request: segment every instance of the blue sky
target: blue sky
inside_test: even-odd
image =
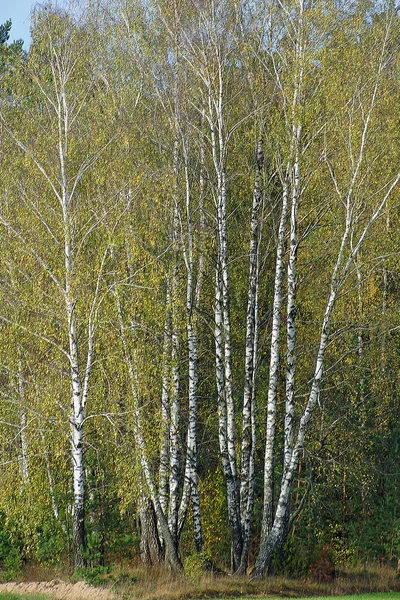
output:
[[[0,0],[0,24],[2,24],[10,18],[12,21],[12,26],[10,40],[18,39],[22,38],[24,41],[24,48],[27,49],[30,42],[30,35],[29,31],[30,25],[30,21],[29,21],[31,9],[37,2],[34,0]]]
[[[28,50],[30,43],[30,15],[32,8],[38,4],[46,3],[46,0],[39,1],[37,0],[0,0],[0,24],[4,23],[11,18],[12,22],[12,27],[10,37],[11,41],[19,39],[24,39],[24,49]],[[63,5],[64,0],[53,0],[52,5]]]

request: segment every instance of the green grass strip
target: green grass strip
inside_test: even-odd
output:
[[[32,593],[23,593],[21,594],[9,592],[0,592],[0,600],[49,600],[49,596],[47,595]]]
[[[280,596],[272,595],[264,598],[244,597],[232,599],[228,600],[273,600],[279,598],[283,599],[288,598],[292,600],[400,600],[400,592],[387,592],[381,593],[377,592],[375,593],[371,593],[342,596],[323,596],[318,597],[312,596],[299,598],[293,595],[285,597],[284,595],[278,595]]]
[[[380,593],[370,593],[358,595],[342,596],[331,596],[308,598],[296,599],[299,600],[400,600],[400,592],[390,592]]]

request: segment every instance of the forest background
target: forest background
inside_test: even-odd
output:
[[[32,16],[32,44],[26,54],[20,42],[10,43],[10,21],[0,28],[0,241],[1,489],[0,559],[4,577],[13,577],[24,562],[51,564],[67,561],[80,567],[141,558],[146,564],[165,564],[175,572],[194,564],[262,576],[280,571],[300,575],[328,556],[330,564],[396,560],[399,556],[399,243],[399,12],[396,3],[289,0],[187,0],[165,1],[116,0],[63,10],[49,4],[37,7]]]

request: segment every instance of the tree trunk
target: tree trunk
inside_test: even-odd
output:
[[[187,234],[188,241],[186,249],[184,246],[184,255],[187,272],[186,295],[186,321],[187,335],[189,387],[188,391],[189,401],[189,418],[187,434],[185,472],[181,503],[179,513],[179,521],[178,530],[180,535],[186,515],[190,499],[192,500],[193,528],[196,551],[200,552],[203,546],[197,473],[197,421],[198,387],[197,344],[197,339],[195,309],[195,302],[200,302],[200,283],[195,290],[194,281],[193,230],[191,210],[191,190],[189,176],[189,162],[187,141],[183,139],[186,191],[186,212]],[[199,277],[202,257],[200,256],[198,272]]]
[[[152,501],[147,497],[143,497],[140,502],[139,514],[141,531],[140,550],[141,561],[147,566],[151,566],[159,564],[163,562],[162,550],[157,528],[157,519]]]
[[[284,271],[285,238],[288,207],[288,192],[287,185],[284,181],[281,212],[277,243],[275,274],[273,308],[269,375],[265,453],[264,472],[264,499],[260,547],[264,544],[270,533],[273,521],[274,497],[274,465],[275,443],[276,415],[278,375],[280,360],[279,356],[281,319],[283,298],[282,287]]]
[[[258,329],[257,314],[259,266],[260,218],[260,213],[263,197],[262,183],[261,179],[264,160],[261,139],[257,144],[256,169],[250,231],[249,272],[248,297],[246,323],[245,379],[243,400],[242,419],[241,468],[240,495],[240,511],[243,546],[237,573],[244,575],[247,571],[250,542],[250,526],[254,500],[254,459],[256,444],[255,411],[255,377],[256,353]]]
[[[19,360],[18,369],[18,397],[20,420],[20,436],[21,448],[20,463],[21,477],[23,486],[26,486],[29,482],[28,452],[28,445],[26,433],[27,423],[25,400],[25,383],[21,360]]]
[[[170,414],[169,397],[170,393],[169,386],[170,359],[171,349],[171,299],[170,280],[167,276],[166,313],[164,327],[163,354],[163,364],[161,400],[161,439],[160,456],[159,479],[159,491],[161,507],[165,514],[167,514],[169,493],[168,486],[169,459],[170,437]]]
[[[180,464],[179,430],[181,409],[180,402],[180,372],[179,368],[180,350],[180,342],[178,326],[179,274],[178,276],[179,263],[180,237],[179,233],[180,223],[179,214],[178,195],[178,140],[176,138],[174,148],[174,169],[175,189],[172,212],[172,239],[173,257],[171,302],[172,316],[171,349],[171,393],[170,416],[170,441],[169,454],[170,460],[169,483],[168,523],[172,537],[178,542],[178,516],[179,508]]]
[[[295,128],[295,160],[292,172],[291,216],[290,217],[290,244],[287,277],[288,286],[287,305],[287,320],[286,324],[287,338],[286,361],[286,390],[284,436],[284,470],[288,469],[290,464],[293,444],[293,430],[296,356],[295,357],[296,334],[295,320],[296,316],[296,291],[297,287],[296,274],[296,268],[298,244],[297,233],[297,217],[300,192],[300,145],[301,127],[300,125]]]

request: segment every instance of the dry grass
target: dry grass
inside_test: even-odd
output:
[[[44,582],[56,579],[64,580],[68,581],[71,577],[73,571],[72,567],[67,564],[60,564],[57,568],[45,565],[29,564],[24,565],[24,566],[19,580],[25,582]]]
[[[339,573],[333,582],[327,583],[318,583],[309,578],[290,579],[281,577],[270,577],[263,580],[252,580],[246,577],[238,577],[207,574],[196,577],[175,576],[160,569],[140,570],[135,569],[131,573],[137,578],[135,583],[121,583],[115,585],[115,589],[125,600],[183,600],[203,598],[215,598],[266,597],[270,596],[290,598],[300,598],[309,596],[346,595],[374,592],[400,591],[400,580],[396,576],[396,572],[393,568],[377,566],[366,569],[346,569]]]
[[[338,571],[334,582],[318,583],[310,577],[297,578],[271,577],[261,580],[254,580],[250,578],[208,573],[190,577],[183,575],[174,575],[165,569],[157,568],[146,569],[142,567],[125,565],[113,568],[112,575],[113,583],[108,584],[110,591],[123,600],[184,600],[206,598],[264,598],[271,596],[286,598],[301,598],[333,595],[338,596],[376,592],[400,591],[400,579],[392,566],[371,565],[366,568],[345,568]],[[20,579],[26,582],[61,579],[67,582],[71,579],[71,570],[66,566],[56,569],[27,565]]]

